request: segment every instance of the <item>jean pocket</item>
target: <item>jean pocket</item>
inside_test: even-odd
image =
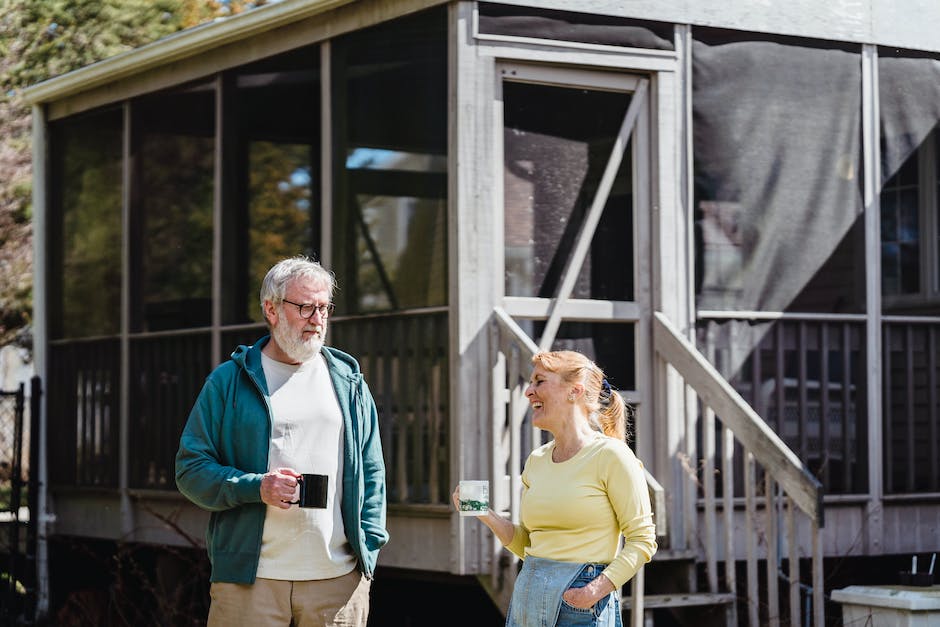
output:
[[[556,627],[595,627],[596,623],[596,617],[593,608],[583,609],[572,606],[562,599]]]
[[[585,613],[590,614],[594,612],[594,607],[583,609],[585,608],[578,608],[569,604],[563,597],[562,600],[562,607],[572,612],[581,613]]]

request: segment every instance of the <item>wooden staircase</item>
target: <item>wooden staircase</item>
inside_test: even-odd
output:
[[[821,485],[796,456],[692,344],[663,314],[656,312],[652,332],[663,399],[656,413],[682,411],[685,415],[684,450],[675,452],[672,486],[680,486],[670,500],[655,476],[647,475],[660,549],[623,592],[624,624],[633,627],[652,627],[661,616],[668,625],[710,626],[804,624],[805,602],[810,601],[812,623],[817,627],[825,625],[820,531],[823,521]],[[541,433],[524,423],[528,406],[523,394],[537,346],[503,310],[495,309],[491,320],[490,341],[495,402],[491,429],[493,478],[491,499],[495,509],[518,521],[522,461],[541,440]],[[520,562],[493,540],[489,575],[479,575],[480,582],[505,614]],[[810,577],[800,576],[800,559],[811,559]],[[789,599],[781,610],[781,591]],[[759,561],[764,561],[764,577],[758,571]]]

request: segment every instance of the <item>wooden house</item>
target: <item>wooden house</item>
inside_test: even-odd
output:
[[[633,445],[647,467],[661,550],[625,594],[625,617],[635,625],[714,615],[718,624],[822,623],[840,610],[826,601],[841,563],[878,565],[940,548],[940,359],[940,39],[940,4],[911,0],[799,1],[787,3],[580,0],[285,0],[184,32],[31,87],[23,95],[34,106],[35,362],[45,387],[40,537],[45,544],[60,536],[172,546],[201,535],[207,516],[176,494],[172,468],[180,429],[206,374],[235,348],[264,334],[257,296],[260,279],[274,259],[307,252],[335,271],[340,285],[329,342],[359,357],[379,406],[388,473],[390,542],[380,555],[380,568],[411,575],[471,577],[503,609],[518,565],[480,524],[456,516],[449,497],[458,478],[490,479],[494,507],[517,517],[521,464],[543,435],[531,429],[522,394],[534,350],[571,347],[591,354],[635,408]]]

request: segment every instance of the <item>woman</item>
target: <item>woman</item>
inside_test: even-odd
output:
[[[480,518],[509,550],[525,560],[514,587],[506,627],[571,627],[579,625],[621,626],[619,588],[636,574],[640,567],[650,560],[657,547],[649,497],[642,465],[625,442],[628,409],[620,395],[611,389],[600,369],[585,356],[574,351],[542,352],[533,357],[534,368],[526,394],[532,409],[533,425],[554,435],[554,440],[530,453],[522,475],[521,523],[517,525],[490,510]],[[452,497],[459,510],[457,490]],[[620,549],[621,534],[626,541]]]

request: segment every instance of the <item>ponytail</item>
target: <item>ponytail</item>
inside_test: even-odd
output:
[[[600,398],[600,406],[597,412],[599,424],[603,433],[618,440],[629,442],[632,434],[628,434],[628,418],[632,413],[632,407],[626,404],[618,391],[611,390],[605,400],[603,391]]]
[[[628,433],[628,418],[632,416],[632,407],[626,404],[621,395],[609,385],[602,370],[583,354],[575,351],[538,352],[531,361],[550,371],[559,373],[565,381],[582,383],[585,390],[584,398],[585,408],[592,426],[606,435],[621,441],[628,441],[631,434]]]

